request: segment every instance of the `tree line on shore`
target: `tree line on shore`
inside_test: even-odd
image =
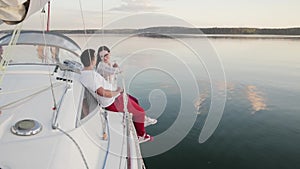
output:
[[[222,28],[218,27],[210,28],[198,28],[176,27],[149,27],[151,28],[137,29],[107,29],[103,30],[99,29],[75,30],[52,30],[52,32],[57,32],[65,34],[82,34],[86,33],[89,34],[100,34],[104,33],[105,34],[146,34],[150,33],[155,34],[226,34],[231,35],[229,34],[236,35],[300,35],[300,27],[298,28]],[[0,33],[4,34],[6,33],[10,33],[13,31],[11,30],[2,30]]]

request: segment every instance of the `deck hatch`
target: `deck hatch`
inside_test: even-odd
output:
[[[38,133],[42,130],[42,127],[40,123],[34,120],[30,119],[19,120],[13,127],[12,125],[11,131],[12,133],[17,135],[20,136],[29,136],[34,135]]]

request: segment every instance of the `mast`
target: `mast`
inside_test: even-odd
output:
[[[50,1],[48,1],[48,8],[47,21],[47,26],[46,31],[48,32],[49,31],[50,21]]]

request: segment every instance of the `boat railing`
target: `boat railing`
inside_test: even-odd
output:
[[[55,103],[54,107],[53,108],[52,128],[55,129],[59,128],[58,127],[58,115],[62,104],[65,96],[67,92],[70,88],[70,85],[68,84],[66,84],[65,89],[61,97],[61,98],[57,104]]]

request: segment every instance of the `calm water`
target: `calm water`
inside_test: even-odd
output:
[[[142,149],[145,163],[147,168],[152,169],[178,168],[239,169],[253,168],[276,169],[282,168],[289,169],[300,168],[300,108],[299,104],[300,96],[300,40],[276,39],[211,39],[207,40],[202,38],[162,39],[106,36],[102,39],[101,36],[93,36],[86,45],[83,36],[73,35],[72,38],[82,45],[95,48],[100,45],[102,40],[107,46],[113,47],[112,56],[122,67],[126,81],[126,87],[133,95],[137,96],[149,115],[158,118],[158,124],[147,128],[148,132],[156,137],[154,142],[142,144]],[[199,135],[209,114],[214,101],[219,98],[226,98],[223,114],[217,128],[209,139],[203,143],[199,143]],[[169,149],[154,156],[148,154],[167,148],[171,144]],[[170,130],[179,116],[183,119],[176,123],[176,130]],[[178,139],[178,135],[183,136],[177,144],[172,141]],[[216,97],[212,98],[213,91]],[[225,78],[223,73],[219,70],[224,70]]]

